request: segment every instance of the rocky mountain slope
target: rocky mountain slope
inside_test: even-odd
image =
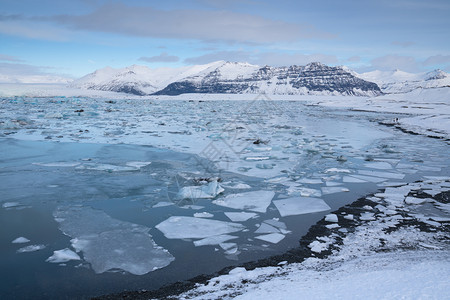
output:
[[[377,84],[357,77],[351,71],[344,67],[332,67],[317,63],[311,63],[305,66],[274,67],[266,66],[262,67],[245,63],[236,63],[220,61],[208,64],[172,69],[167,68],[155,69],[135,65],[121,69],[106,68],[98,70],[75,81],[70,86],[87,89],[121,92],[139,95],[178,95],[186,93],[231,93],[235,94],[254,93],[301,95],[305,94],[316,95],[354,95],[367,96],[380,95],[381,91]]]

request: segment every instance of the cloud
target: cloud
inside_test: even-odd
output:
[[[67,41],[70,34],[68,31],[61,28],[55,28],[55,26],[50,24],[46,24],[39,21],[28,19],[30,18],[16,16],[7,18],[4,16],[0,16],[0,34],[23,37],[28,38],[55,41]]]
[[[418,63],[414,57],[407,56],[393,55],[384,55],[386,56],[379,57],[371,60],[371,69],[379,70],[383,70],[387,71],[397,69],[408,72],[415,72],[422,71]]]
[[[139,58],[140,61],[151,62],[149,63],[156,62],[176,62],[180,60],[181,59],[177,56],[169,55],[165,52],[164,52],[159,55],[150,57],[143,57]]]
[[[404,48],[409,47],[415,44],[414,42],[408,41],[393,41],[391,44],[391,45],[403,47]]]
[[[296,41],[307,38],[334,38],[330,33],[322,32],[310,25],[303,25],[270,19],[259,16],[228,11],[194,10],[173,10],[169,11],[159,10],[149,7],[133,7],[118,3],[111,3],[102,6],[90,14],[74,16],[70,15],[60,15],[47,18],[47,21],[52,21],[73,29],[113,33],[134,36],[161,38],[192,39],[207,41],[220,41],[254,43],[267,43],[285,41]]]
[[[327,64],[337,63],[338,61],[337,57],[333,55],[317,54],[312,54],[308,55],[296,53],[291,54],[271,52],[255,52],[236,50],[238,51],[220,51],[208,53],[200,56],[185,59],[184,63],[193,64],[202,64],[209,63],[214,61],[223,60],[237,62],[246,62],[259,65],[282,66],[287,66],[295,64],[300,65],[305,65],[309,63],[318,61]]]
[[[361,61],[361,57],[359,56],[353,56],[349,58],[348,57],[347,61],[352,62],[359,62]]]
[[[23,61],[17,58],[17,57],[4,54],[1,54],[0,52],[0,61],[18,62],[19,62]]]
[[[429,57],[424,61],[424,65],[432,65],[449,64],[450,62],[450,55],[437,55]]]

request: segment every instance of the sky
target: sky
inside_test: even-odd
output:
[[[279,0],[275,1],[239,0],[168,0],[164,1],[134,0],[0,0],[0,76],[27,76],[40,75],[78,78],[103,67],[121,68],[135,64],[156,68],[161,67],[175,67],[208,63],[219,60],[246,62],[253,64],[274,66],[301,65],[316,61],[331,65],[345,65],[358,72],[398,69],[409,72],[425,72],[439,68],[450,73],[450,0],[444,0],[306,0]]]

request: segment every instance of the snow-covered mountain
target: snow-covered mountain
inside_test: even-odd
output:
[[[389,71],[375,71],[359,74],[357,76],[366,80],[377,83],[384,93],[406,93],[419,88],[431,88],[450,87],[450,74],[438,69],[433,71],[424,73],[419,73],[417,74],[405,72],[399,70]]]
[[[177,68],[169,68],[151,69],[144,66],[134,65],[123,69],[103,68],[72,82],[72,87],[108,91],[123,92],[138,95],[177,95],[187,93],[231,93],[235,94],[252,93],[285,94],[350,95],[376,95],[381,94],[381,89],[376,84],[357,77],[351,71],[344,67],[332,67],[317,63],[311,63],[305,66],[273,67],[267,66],[263,67],[246,63],[239,63],[220,61],[209,64]]]

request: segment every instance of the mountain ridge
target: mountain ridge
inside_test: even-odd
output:
[[[446,86],[450,78],[447,73],[439,70],[421,74],[415,74],[399,71],[376,71],[359,74],[344,66],[328,66],[318,62],[310,63],[304,66],[293,65],[284,67],[260,66],[239,62],[218,61],[207,64],[181,67],[177,68],[163,68],[153,69],[139,65],[134,65],[120,69],[105,67],[72,82],[69,86],[78,88],[127,93],[141,96],[150,95],[177,95],[189,93],[199,93],[254,94],[258,93],[294,95],[342,95],[375,96],[385,93],[393,93],[407,91],[422,87],[428,88]]]

